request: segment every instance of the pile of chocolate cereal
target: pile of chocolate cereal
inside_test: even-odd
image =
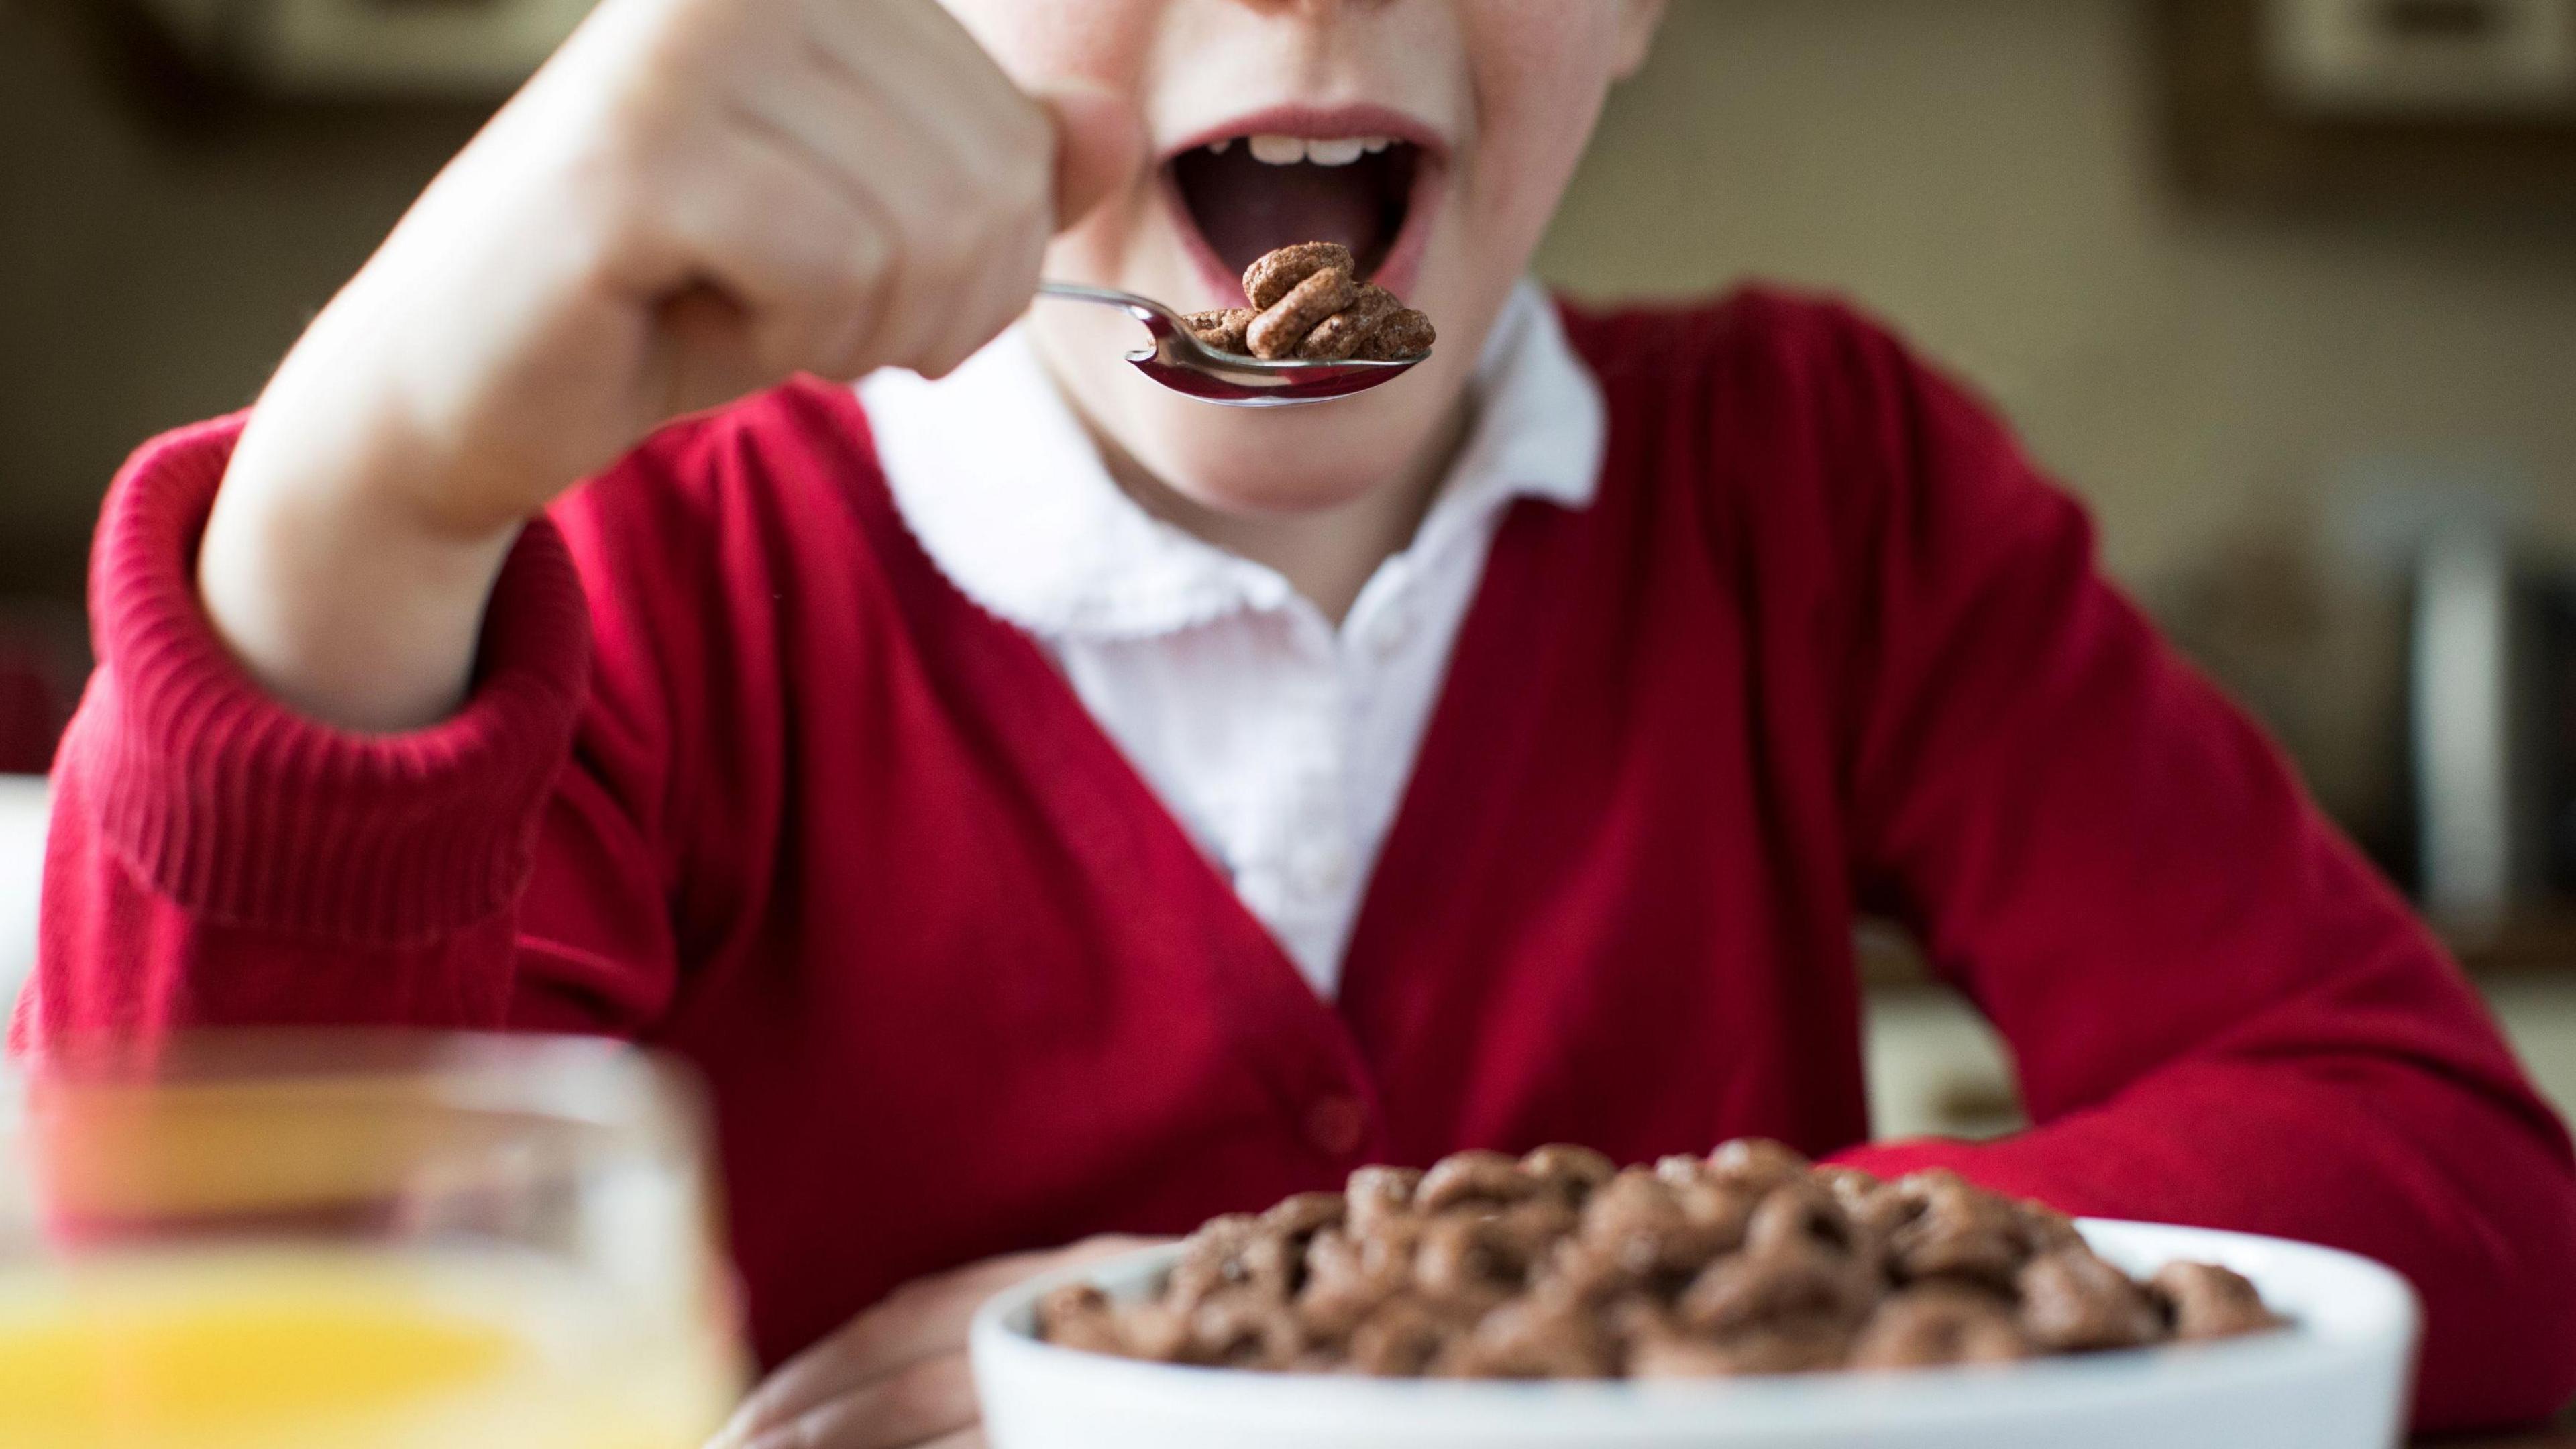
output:
[[[1200,341],[1213,350],[1265,360],[1398,361],[1428,353],[1436,341],[1436,330],[1426,314],[1405,307],[1391,291],[1359,280],[1353,253],[1337,243],[1311,242],[1276,249],[1253,262],[1241,279],[1252,308],[1192,313],[1182,320]]]
[[[1986,1363],[2251,1333],[2280,1325],[2248,1280],[2216,1265],[2174,1263],[2141,1284],[2091,1252],[2064,1214],[1983,1191],[1942,1170],[1886,1182],[1847,1167],[1818,1167],[1776,1142],[1742,1139],[1704,1158],[1682,1156],[1624,1170],[1584,1147],[1548,1146],[1517,1160],[1491,1151],[1453,1154],[1428,1170],[1363,1167],[1343,1192],[1294,1196],[1261,1214],[1217,1217],[1191,1237],[1159,1295],[1123,1304],[1086,1284],[1054,1291],[1039,1306],[1040,1336],[1070,1348],[1159,1362],[1291,1372],[1478,1378],[1668,1378]]]

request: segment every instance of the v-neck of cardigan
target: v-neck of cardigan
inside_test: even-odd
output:
[[[972,602],[944,575],[906,526],[880,473],[873,471],[854,489],[860,518],[915,628],[943,637],[923,653],[952,674],[993,739],[1021,757],[1028,779],[1092,828],[1064,844],[1106,877],[1126,871],[1146,890],[1176,893],[1151,903],[1181,909],[1224,943],[1205,966],[1234,976],[1208,995],[1237,1014],[1229,1033],[1257,1058],[1265,1080],[1291,1110],[1306,1112],[1328,1086],[1315,1080],[1317,1058],[1280,1050],[1297,1041],[1319,1049],[1349,1095],[1360,1136],[1349,1148],[1383,1155],[1391,1147],[1373,1065],[1354,1017],[1371,982],[1348,980],[1336,999],[1321,996],[1092,715],[1034,638]],[[1465,765],[1457,679],[1489,676],[1498,662],[1483,659],[1505,644],[1489,621],[1505,559],[1529,556],[1509,541],[1555,509],[1524,499],[1505,514],[1485,576],[1480,579],[1382,854],[1364,889],[1345,966],[1373,959],[1372,933],[1384,933],[1389,889],[1412,890],[1434,875],[1406,857],[1433,844],[1412,818],[1458,792],[1449,776]],[[861,438],[871,434],[863,406],[848,389],[830,389],[829,403]],[[1344,1129],[1319,1123],[1323,1136]]]

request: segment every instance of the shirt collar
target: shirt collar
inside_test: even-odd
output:
[[[858,385],[887,481],[907,526],[950,581],[985,610],[1043,637],[1144,637],[1186,629],[1235,611],[1283,608],[1294,592],[1277,572],[1212,546],[1150,515],[1115,485],[1090,438],[1048,377],[1024,331],[1016,325],[943,380],[930,381],[900,370],[880,371]],[[1606,443],[1606,410],[1598,383],[1574,352],[1545,293],[1526,281],[1514,291],[1491,334],[1476,373],[1477,415],[1467,442],[1407,555],[1436,551],[1523,496],[1579,510],[1593,499]]]

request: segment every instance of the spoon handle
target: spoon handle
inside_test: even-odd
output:
[[[1161,303],[1139,295],[1113,289],[1060,281],[1042,281],[1038,290],[1040,295],[1057,299],[1092,303],[1120,308],[1142,322],[1159,338],[1184,331],[1180,318]]]

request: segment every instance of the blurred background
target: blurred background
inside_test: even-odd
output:
[[[2576,514],[2576,0],[1678,0],[1652,67],[1615,98],[1538,269],[1584,298],[1692,295],[1755,276],[1843,294],[1891,321],[1999,403],[2044,463],[2096,510],[2108,565],[2192,654],[2280,734],[2329,808],[2428,906],[2561,1102],[2576,1105]],[[0,0],[0,772],[41,773],[87,664],[78,600],[96,500],[127,450],[155,431],[244,405],[297,332],[530,61],[577,18],[582,0]],[[1866,929],[1881,1127],[1991,1132],[2014,1121],[2004,1069],[1983,1029],[1926,980],[1895,932]],[[0,780],[0,975],[24,960],[42,789]]]

